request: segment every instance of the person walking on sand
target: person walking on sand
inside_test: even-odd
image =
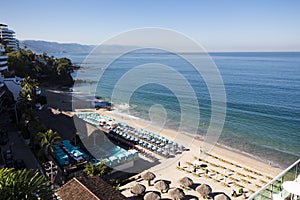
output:
[[[178,165],[180,168],[180,161],[178,161]]]

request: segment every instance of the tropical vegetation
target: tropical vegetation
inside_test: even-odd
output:
[[[49,153],[53,151],[53,149],[52,145],[58,143],[60,143],[62,139],[57,132],[55,132],[51,129],[48,130],[44,132],[41,132],[37,133],[37,135],[40,139],[40,143],[44,149],[47,155],[49,155]]]
[[[24,200],[28,199],[32,200],[37,199],[41,199],[45,200],[49,199],[53,199],[52,194],[53,194],[51,185],[44,175],[40,174],[39,170],[33,171],[35,170],[17,170],[5,168],[1,168],[0,171],[0,189],[1,199],[11,200],[20,199]]]
[[[84,173],[85,173],[89,176],[99,176],[101,177],[108,174],[112,171],[112,168],[109,167],[105,165],[105,164],[102,160],[99,164],[95,164],[91,163],[87,164],[84,170],[83,169]]]
[[[36,54],[29,50],[21,49],[17,51],[12,51],[7,53],[8,57],[8,65],[10,71],[14,71],[17,76],[21,77],[25,77],[29,76],[36,79],[40,82],[46,82],[49,84],[53,83],[58,84],[70,86],[73,85],[73,80],[70,74],[75,68],[69,58],[55,58],[52,56],[48,56],[46,53],[42,54]]]

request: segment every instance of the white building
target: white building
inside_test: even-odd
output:
[[[0,42],[0,73],[2,74],[3,72],[8,70],[7,60],[7,56],[5,55],[5,51],[4,44],[3,46]]]
[[[19,96],[20,91],[22,90],[21,83],[21,81],[24,79],[17,77],[5,77],[5,72],[8,72],[7,60],[7,56],[5,55],[5,51],[4,44],[3,46],[0,42],[0,86],[1,89],[4,85],[5,84],[10,91],[11,91],[13,95],[15,100],[17,100]],[[4,92],[3,90],[0,94],[2,94],[1,96],[5,93]],[[3,94],[1,93],[3,92]]]
[[[17,51],[19,48],[19,43],[17,39],[15,37],[15,32],[12,30],[8,29],[8,26],[4,24],[0,24],[0,39],[2,39],[3,43],[7,46],[12,48],[13,50]]]

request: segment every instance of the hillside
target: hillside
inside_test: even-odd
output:
[[[95,46],[91,45],[83,45],[75,43],[61,43],[44,41],[30,40],[23,40],[25,41],[20,41],[20,47],[23,48],[26,46],[29,49],[36,53],[58,54],[61,53],[87,53],[91,51]]]

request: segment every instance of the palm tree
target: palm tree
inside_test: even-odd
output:
[[[48,156],[51,150],[52,153],[53,149],[52,146],[53,144],[61,141],[62,139],[57,132],[53,132],[53,131],[54,130],[50,129],[45,132],[38,132],[37,134],[41,139],[41,144],[44,149],[45,147],[45,150],[47,153]]]
[[[27,76],[22,82],[21,84],[22,88],[22,92],[21,90],[20,95],[21,97],[29,102],[33,102],[34,104],[36,95],[35,93],[38,86],[38,82],[34,79],[33,79],[29,76]]]
[[[16,199],[29,199],[33,200],[42,199],[53,199],[52,195],[53,193],[52,189],[50,182],[46,179],[44,175],[40,174],[38,170],[34,171],[35,170],[17,170],[5,168],[1,168],[0,171],[0,189],[1,199],[13,200]]]
[[[95,165],[92,163],[87,164],[84,170],[83,171],[89,176],[98,176],[102,177],[104,175],[108,174],[112,170],[109,166],[108,168],[102,160],[99,164]]]

